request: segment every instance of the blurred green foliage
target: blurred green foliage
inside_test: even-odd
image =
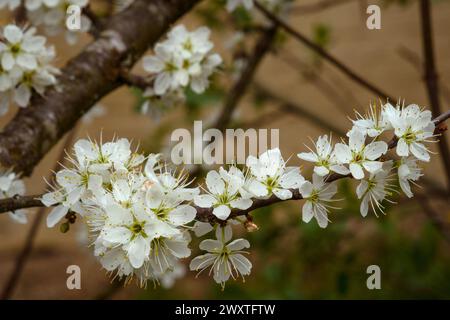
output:
[[[228,282],[224,291],[204,272],[197,280],[193,280],[196,274],[188,271],[185,279],[178,282],[172,289],[151,288],[138,295],[143,299],[189,299],[194,297],[206,299],[385,299],[450,298],[450,263],[449,246],[443,238],[427,220],[413,202],[388,210],[386,215],[377,218],[372,214],[365,218],[360,217],[359,204],[352,191],[355,186],[349,181],[341,181],[340,186],[340,196],[346,199],[340,203],[345,206],[329,215],[331,222],[327,229],[320,229],[315,221],[306,224],[301,221],[301,202],[287,203],[261,209],[255,213],[255,221],[260,228],[258,232],[243,234],[251,243],[251,260],[254,265],[251,275],[242,283],[241,279]],[[366,272],[368,266],[375,264],[381,268],[381,290],[367,290],[366,281],[369,276]],[[412,222],[416,224],[413,229],[407,226]],[[193,242],[191,247],[196,248],[199,242]]]

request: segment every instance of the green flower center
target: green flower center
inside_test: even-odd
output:
[[[135,223],[129,227],[129,229],[133,234],[132,238],[134,239],[136,237],[140,235],[145,238],[147,237],[147,236],[144,229],[144,222],[140,223],[136,221],[135,222]]]
[[[21,50],[20,44],[15,44],[11,46],[10,49],[11,53],[15,54],[14,55],[18,54]]]
[[[412,143],[412,142],[416,141],[417,137],[415,132],[412,131],[410,127],[408,127],[407,131],[405,133],[402,137],[406,142],[408,144]]]

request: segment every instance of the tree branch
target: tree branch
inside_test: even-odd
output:
[[[44,97],[34,94],[30,104],[27,108],[21,109],[0,135],[0,170],[7,170],[11,167],[15,172],[29,175],[40,160],[63,135],[73,127],[77,120],[95,104],[100,99],[122,84],[119,80],[120,69],[129,68],[139,59],[149,46],[155,43],[174,21],[194,7],[201,0],[135,0],[130,7],[109,19],[99,37],[64,67],[57,86],[46,91]]]
[[[274,14],[269,11],[262,5],[257,1],[255,1],[255,6],[270,20],[277,25],[284,29],[289,34],[315,52],[328,61],[340,70],[349,77],[349,78],[358,83],[362,86],[378,95],[381,98],[385,98],[392,101],[397,101],[392,97],[373,84],[359,75],[342,62],[319,46],[289,25]]]
[[[420,6],[422,33],[423,50],[424,56],[425,80],[432,111],[435,116],[441,113],[439,94],[439,87],[436,69],[434,51],[432,27],[432,19],[430,5],[430,0],[420,0]],[[441,155],[441,159],[443,163],[447,181],[447,186],[450,193],[450,153],[446,137],[444,135],[439,141],[439,148]]]

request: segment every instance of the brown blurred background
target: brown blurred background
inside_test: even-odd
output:
[[[358,213],[356,200],[344,192],[342,197],[348,201],[330,218],[334,223],[327,230],[320,230],[316,225],[300,226],[300,203],[282,205],[256,213],[255,220],[261,227],[257,234],[250,235],[253,270],[245,284],[236,282],[227,287],[224,293],[206,275],[196,279],[191,271],[170,290],[150,287],[147,291],[136,288],[134,284],[114,291],[112,298],[404,298],[450,297],[450,266],[449,247],[439,231],[435,228],[417,201],[408,201],[389,209],[386,216],[362,218]],[[316,13],[291,15],[289,22],[311,38],[324,41],[325,48],[354,69],[393,96],[428,107],[428,101],[420,69],[421,65],[413,60],[422,58],[418,1],[410,1],[404,6],[400,0],[388,5],[384,1],[351,1]],[[363,112],[378,97],[355,83],[293,39],[288,38],[276,55],[268,54],[255,76],[255,83],[307,110],[344,131],[350,127],[348,116],[353,116],[353,109]],[[49,229],[42,222],[32,252],[13,296],[18,299],[93,299],[112,292],[108,278],[84,243],[79,240],[81,231],[74,230],[62,235],[57,228]],[[147,152],[158,152],[157,147],[168,144],[170,131],[178,127],[192,128],[192,119],[186,116],[186,108],[181,107],[164,115],[158,122],[136,112],[137,96],[129,88],[123,87],[100,101],[107,113],[87,124],[79,122],[75,136],[98,138],[101,131],[105,141],[115,135],[138,141]],[[271,121],[265,121],[261,128],[280,128],[280,146],[285,157],[296,155],[312,137],[331,132],[329,128],[320,127],[298,115],[286,114]],[[450,86],[450,1],[433,1],[433,26],[439,76],[442,86]],[[0,289],[6,282],[31,225],[17,225],[2,214],[0,226]],[[48,177],[62,146],[62,141],[41,162],[27,181],[28,194],[42,193],[46,187],[42,177]],[[268,102],[256,109],[254,98],[249,94],[236,110],[236,118],[244,123],[278,109],[278,103]],[[74,47],[70,47],[59,37],[50,39],[58,51],[57,65],[61,66],[91,40],[87,36]],[[372,293],[365,287],[366,269],[369,264],[379,264],[382,270],[382,290]],[[424,171],[434,185],[441,188],[445,186],[442,163],[438,155],[434,155]],[[382,6],[382,29],[367,30],[365,9],[369,3]],[[82,271],[82,290],[69,291],[66,287],[66,266],[78,264]],[[226,64],[230,65],[231,57],[224,44],[234,32],[231,28],[228,32],[213,32],[213,39]],[[432,205],[446,223],[450,223],[450,209],[447,202],[436,200]],[[198,113],[198,118],[211,118],[220,109],[220,101],[212,101]],[[182,20],[190,29],[201,24],[200,17],[193,12]],[[225,72],[218,75],[218,82],[227,87],[232,82]],[[13,108],[0,122],[2,127],[12,118],[17,109]],[[9,18],[3,13],[0,24],[5,25]],[[302,1],[296,4],[312,4],[320,0]],[[448,99],[442,99],[444,109],[448,111]],[[355,187],[347,181],[342,189]],[[322,81],[331,89],[325,93]],[[294,156],[290,163],[301,164]],[[139,73],[142,67],[139,63],[136,68]],[[30,211],[29,221],[35,217]],[[305,173],[311,169],[305,165]]]

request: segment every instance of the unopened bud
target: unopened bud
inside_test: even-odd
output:
[[[67,233],[70,229],[70,224],[67,222],[63,223],[60,226],[60,232],[63,233]]]
[[[253,221],[247,220],[244,224],[244,226],[248,232],[253,232],[259,230],[259,228]]]

